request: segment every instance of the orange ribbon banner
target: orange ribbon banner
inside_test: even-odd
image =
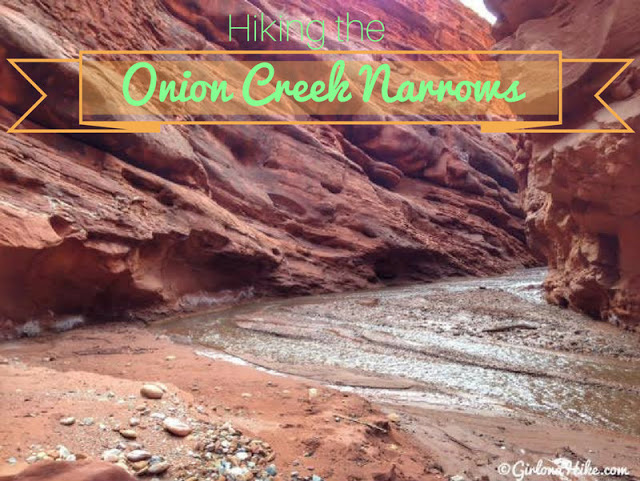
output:
[[[582,132],[633,133],[628,125],[600,96],[631,63],[633,59],[564,59],[561,51],[313,51],[115,51],[81,51],[78,59],[9,59],[10,64],[39,92],[40,97],[7,132],[14,133],[127,133],[160,132],[162,125],[231,124],[254,125],[277,124],[336,124],[340,125],[411,124],[480,125],[482,132],[516,132],[559,133]],[[623,65],[594,96],[622,126],[618,129],[563,129],[563,66],[569,63],[619,63]],[[78,63],[78,124],[83,128],[65,129],[31,129],[18,127],[48,96],[21,67],[21,63]]]

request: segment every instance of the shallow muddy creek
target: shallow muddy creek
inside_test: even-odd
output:
[[[378,401],[476,412],[480,411],[527,416],[535,414],[564,421],[582,422],[640,435],[640,341],[637,335],[546,304],[542,298],[541,285],[545,271],[536,268],[494,278],[449,280],[430,284],[345,294],[336,294],[270,301],[258,301],[164,323],[158,327],[176,335],[185,336],[206,347],[201,351],[211,356],[245,360],[271,370],[320,380],[347,390],[352,390]]]

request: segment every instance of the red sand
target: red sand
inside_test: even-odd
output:
[[[4,344],[0,348],[0,355],[9,361],[0,366],[0,403],[4,412],[0,426],[0,475],[15,473],[26,466],[25,459],[33,452],[31,446],[35,444],[51,449],[60,444],[90,459],[99,459],[104,450],[115,447],[123,438],[111,429],[101,430],[99,425],[126,425],[129,418],[136,415],[136,407],[146,403],[153,411],[166,411],[168,404],[181,405],[191,417],[223,423],[228,420],[237,429],[268,442],[277,454],[275,461],[283,480],[292,471],[299,471],[301,475],[317,474],[328,480],[352,481],[363,480],[438,480],[444,478],[433,470],[431,458],[418,443],[364,399],[291,378],[275,376],[247,367],[209,359],[196,355],[192,347],[174,344],[169,340],[137,327],[117,325],[83,329],[55,336]],[[169,456],[174,465],[181,463],[180,457],[171,453],[181,445],[193,446],[189,438],[179,439],[146,428],[144,418],[137,429],[138,439],[150,451]],[[162,382],[169,390],[163,401],[145,400],[138,393],[144,381]],[[363,422],[389,424],[390,432],[386,434],[358,423],[335,419],[337,415],[357,419]],[[71,415],[79,421],[73,426],[61,426],[59,419]],[[78,422],[88,417],[94,418],[94,425],[83,426]],[[309,390],[312,386],[318,389],[318,396],[310,400]],[[20,462],[12,467],[5,462],[11,456]],[[175,360],[166,360],[167,356],[175,356]]]

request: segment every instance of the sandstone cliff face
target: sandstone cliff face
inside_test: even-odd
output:
[[[125,318],[127,313],[165,313],[198,308],[251,295],[284,295],[371,287],[394,281],[418,281],[453,275],[483,275],[535,262],[525,244],[523,221],[511,161],[516,154],[513,139],[506,135],[480,135],[476,128],[379,126],[354,128],[303,126],[265,127],[165,126],[161,135],[8,135],[4,132],[38,96],[4,59],[0,64],[0,123],[0,316],[5,334],[37,332],[43,325],[66,327],[84,319]],[[0,5],[0,57],[76,57],[80,49],[230,49],[244,46],[227,38],[228,14],[282,13],[293,18],[320,18],[332,22],[345,10],[340,2],[311,1],[281,2],[276,0],[247,2],[152,0],[120,0],[115,2],[11,0]],[[387,35],[381,45],[353,40],[339,48],[480,49],[489,46],[489,26],[454,0],[421,2],[376,0],[350,2],[351,18],[384,19]],[[33,65],[24,69],[52,94],[30,117],[41,126],[63,128],[73,123],[77,110],[77,64]],[[287,45],[258,44],[260,48],[308,48],[300,42]],[[325,48],[338,48],[331,31]]]
[[[625,326],[638,326],[640,318],[640,140],[637,134],[590,134],[544,135],[521,140],[516,169],[524,186],[528,233],[532,246],[546,255],[552,270],[545,284],[549,300]],[[637,58],[640,53],[640,12],[637,2],[632,0],[600,1],[592,0],[528,2],[512,0],[486,0],[501,17],[493,31],[500,41],[495,48],[562,50],[566,58]],[[574,64],[567,69],[564,80],[566,104],[570,113],[569,126],[575,128],[619,128],[613,117],[595,100],[589,98],[620,68],[619,64],[594,65]],[[605,92],[603,96],[636,132],[640,130],[640,66],[637,60],[628,71]]]

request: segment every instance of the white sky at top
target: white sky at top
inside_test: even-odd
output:
[[[484,4],[484,0],[461,0],[462,3],[477,12],[481,16],[488,20],[491,24],[495,22],[496,18],[493,14],[488,11]]]

